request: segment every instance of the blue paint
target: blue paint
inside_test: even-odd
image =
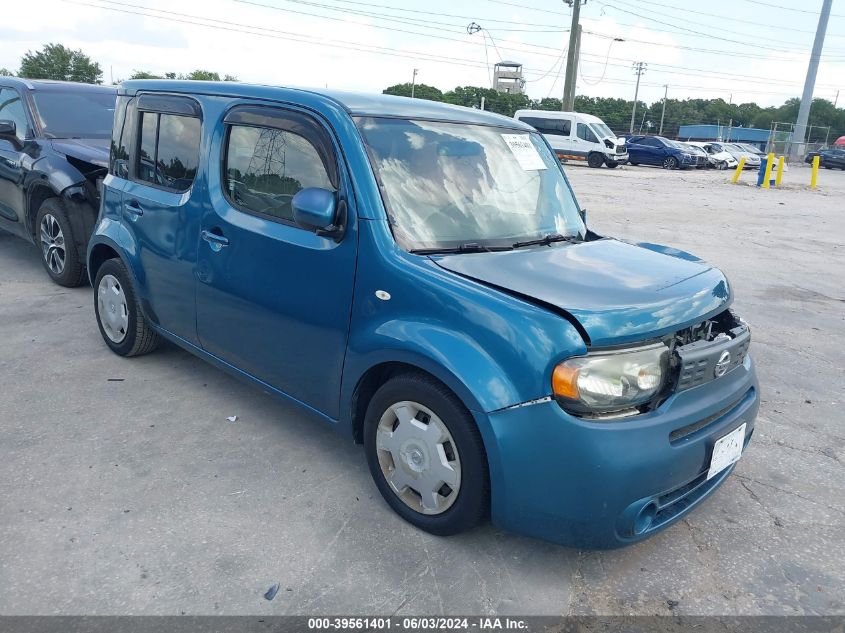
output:
[[[136,119],[132,98],[140,92],[186,93],[198,102],[202,115],[199,167],[189,191],[176,194],[127,177],[126,167],[113,157],[111,174],[106,178],[100,218],[88,252],[91,278],[105,257],[120,256],[130,271],[145,314],[163,336],[218,366],[332,424],[340,433],[354,437],[356,389],[368,372],[387,363],[402,363],[430,373],[451,389],[470,411],[481,432],[489,462],[493,521],[503,528],[566,544],[611,548],[641,539],[672,523],[709,495],[728,475],[724,472],[670,508],[665,496],[697,479],[706,468],[714,440],[746,421],[749,438],[758,404],[758,387],[751,358],[721,379],[669,396],[654,410],[621,420],[600,422],[574,417],[550,398],[552,371],[560,361],[599,348],[652,341],[725,311],[733,297],[724,274],[690,254],[654,244],[631,244],[607,238],[506,251],[424,256],[403,250],[394,238],[376,178],[353,116],[403,117],[501,127],[505,133],[527,133],[530,129],[514,120],[474,110],[396,97],[308,91],[227,83],[132,81],[124,83],[117,109],[125,108],[130,139]],[[336,159],[336,196],[330,201],[323,191],[302,192],[292,206],[310,228],[321,226],[342,204],[348,212],[330,236],[272,217],[244,211],[230,196],[222,167],[227,131],[224,118],[239,106],[278,109],[304,115],[322,130]],[[710,423],[678,443],[669,442],[671,432],[711,415]],[[127,207],[136,201],[142,216]]]

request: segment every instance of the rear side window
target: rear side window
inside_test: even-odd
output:
[[[560,119],[537,117],[521,117],[519,120],[533,127],[542,134],[553,135],[569,136],[571,132],[571,121],[567,119]]]
[[[225,187],[229,199],[240,209],[288,222],[294,221],[291,202],[294,195],[303,188],[314,187],[336,190],[320,152],[307,138],[293,132],[275,128],[241,125],[231,125],[228,133],[224,167]]]
[[[597,143],[599,142],[596,136],[590,128],[586,124],[582,123],[577,123],[577,134],[578,138],[591,143]]]
[[[173,114],[144,111],[140,113],[140,130],[136,168],[136,178],[162,188],[179,192],[187,191],[191,187],[198,168],[201,125],[199,118]]]

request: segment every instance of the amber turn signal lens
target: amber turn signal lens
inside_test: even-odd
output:
[[[552,385],[553,393],[557,396],[575,400],[579,398],[577,383],[579,368],[561,364],[555,367],[552,378]]]

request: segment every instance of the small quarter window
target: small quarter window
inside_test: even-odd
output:
[[[241,209],[289,222],[293,221],[291,202],[294,195],[303,188],[316,187],[336,191],[320,153],[308,139],[295,133],[280,129],[239,125],[232,125],[229,129],[224,169],[226,194]]]
[[[144,111],[141,115],[139,147],[136,169],[137,180],[148,182],[159,187],[179,192],[187,191],[191,187],[198,168],[201,122],[195,117]]]

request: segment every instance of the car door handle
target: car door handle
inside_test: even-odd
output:
[[[124,206],[125,211],[132,216],[139,217],[143,215],[143,210],[137,200],[132,200],[125,203]]]
[[[211,247],[215,252],[220,250],[220,249],[229,245],[229,240],[225,236],[206,230],[201,230],[201,238],[210,244]]]

